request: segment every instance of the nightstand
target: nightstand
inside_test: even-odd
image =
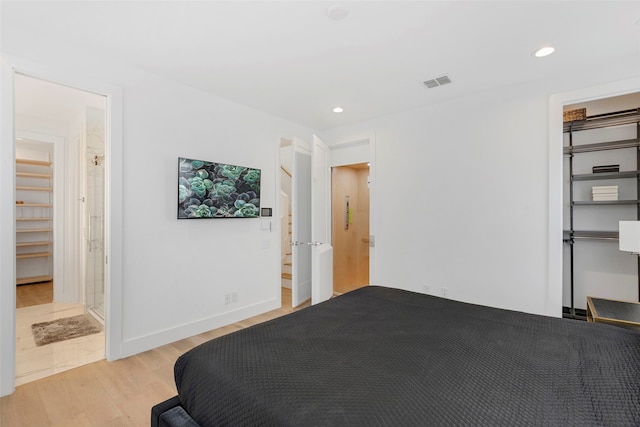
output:
[[[640,332],[640,303],[636,302],[612,300],[596,297],[587,297],[587,321],[592,322],[607,323],[613,325],[628,328]]]

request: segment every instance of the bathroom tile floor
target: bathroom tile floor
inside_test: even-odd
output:
[[[80,304],[58,303],[49,303],[16,309],[16,386],[20,385],[93,362],[104,359],[104,351],[105,339],[104,330],[100,333],[50,344],[39,347],[36,346],[31,330],[31,324],[48,321],[84,313],[84,305]]]

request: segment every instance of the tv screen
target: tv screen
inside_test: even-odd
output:
[[[260,209],[260,186],[261,170],[253,168],[179,157],[178,197],[178,219],[215,218],[254,218],[259,217]]]

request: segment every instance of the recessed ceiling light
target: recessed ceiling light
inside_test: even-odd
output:
[[[343,108],[342,108],[338,106],[335,107],[334,107],[332,111],[335,113],[340,113],[344,111]]]
[[[334,6],[329,7],[327,11],[327,14],[330,19],[335,21],[339,21],[347,17],[349,12],[348,13],[348,9],[342,6],[338,5],[332,5]]]
[[[555,48],[551,46],[547,46],[540,48],[533,52],[534,57],[543,57],[547,56],[551,54],[555,51]]]

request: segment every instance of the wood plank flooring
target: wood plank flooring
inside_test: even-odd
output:
[[[16,308],[22,308],[37,305],[45,304],[53,302],[53,282],[51,281],[38,283],[21,285],[16,287]]]
[[[205,341],[284,315],[301,308],[309,306],[309,301],[295,309],[291,308],[290,289],[283,288],[283,304],[282,308],[239,322],[167,345],[124,359],[111,362],[99,361],[17,387],[13,394],[0,399],[0,426],[25,427],[121,426],[146,427],[150,425],[150,410],[152,406],[176,394],[173,372],[174,361],[186,351]]]

